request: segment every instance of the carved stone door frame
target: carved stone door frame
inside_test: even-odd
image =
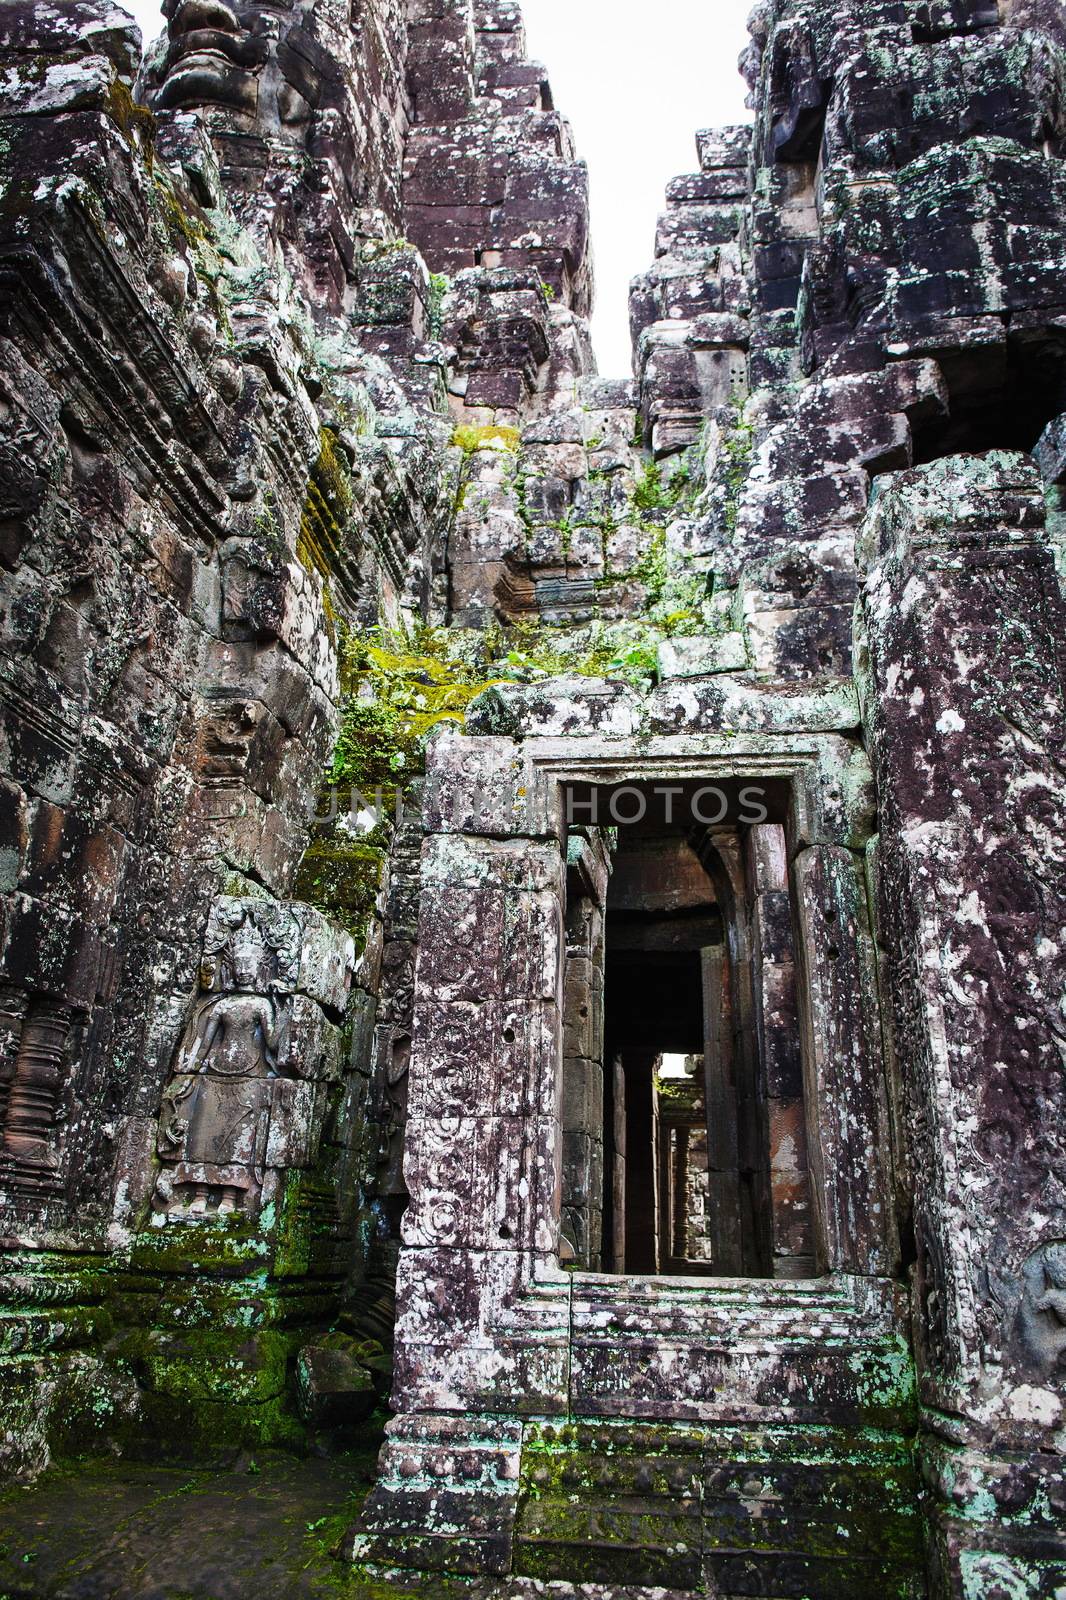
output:
[[[444,737],[434,743],[428,765],[418,963],[405,1170],[409,1194],[397,1288],[395,1416],[356,1549],[377,1559],[508,1571],[525,1420],[574,1416],[765,1422],[845,1420],[892,1428],[909,1400],[909,1378],[884,1385],[885,1360],[899,1368],[904,1306],[891,1274],[895,1261],[889,1129],[874,959],[863,876],[863,855],[874,816],[869,771],[861,747],[833,733],[699,736],[648,739]],[[559,1262],[565,793],[566,785],[738,780],[786,780],[789,794],[787,832],[799,935],[806,1086],[824,1275],[800,1281],[612,1277],[562,1271]]]

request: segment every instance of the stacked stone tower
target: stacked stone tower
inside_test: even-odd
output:
[[[698,170],[670,182],[651,269],[632,283],[633,380],[595,375],[586,174],[511,0],[167,0],[168,29],[142,60],[133,23],[102,0],[19,1],[0,10],[0,532],[4,775],[0,789],[0,1459],[23,1479],[72,1454],[144,1453],[215,1463],[244,1448],[340,1449],[390,1405],[377,1483],[337,1550],[357,1594],[474,1585],[473,1593],[1051,1600],[1066,1591],[1066,1248],[1063,497],[1066,450],[1066,17],[1058,0],[758,0],[745,59],[754,123],[697,134]]]

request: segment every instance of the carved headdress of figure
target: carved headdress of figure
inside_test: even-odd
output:
[[[1026,1260],[1021,1271],[1021,1293],[1014,1321],[1013,1344],[1015,1358],[1022,1370],[1031,1376],[1046,1381],[1066,1377],[1066,1241],[1054,1240],[1043,1245]]]
[[[263,994],[290,991],[294,983],[299,961],[299,929],[287,907],[265,901],[260,903],[237,901],[215,903],[204,939],[201,987],[209,991],[245,991]]]

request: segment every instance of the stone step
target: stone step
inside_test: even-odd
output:
[[[588,1584],[575,1585],[561,1581],[545,1581],[530,1579],[513,1579],[490,1590],[476,1592],[476,1600],[703,1600],[709,1591],[682,1591],[674,1589]]]
[[[525,1575],[577,1583],[667,1585],[693,1594],[792,1597],[796,1600],[872,1600],[884,1593],[921,1594],[918,1489],[909,1439],[868,1430],[780,1428],[734,1429],[599,1424],[545,1429],[526,1435],[516,1530],[516,1568]]]

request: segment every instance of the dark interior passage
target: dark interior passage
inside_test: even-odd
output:
[[[595,1190],[596,1252],[582,1263],[608,1271],[646,1274],[803,1277],[815,1271],[795,970],[783,830],[779,825],[709,828],[651,820],[618,829],[606,894],[602,942],[602,1064],[594,1085],[602,1097],[601,1139],[581,1173],[580,1183]],[[588,1150],[570,1133],[572,1155]]]
[[[759,1111],[751,1087],[731,1074],[726,1091],[712,1087],[716,1126],[709,1128],[706,1070],[710,1032],[720,1027],[725,996],[714,994],[710,1016],[705,1001],[705,970],[720,963],[727,933],[719,895],[695,845],[680,826],[621,830],[607,902],[605,993],[605,1042],[608,1059],[620,1062],[625,1095],[626,1170],[624,1271],[646,1273],[739,1273],[769,1275],[769,1238],[755,1194],[768,1201],[769,1176],[754,1123]],[[689,1171],[692,1135],[702,1132],[706,1159],[698,1172]]]

